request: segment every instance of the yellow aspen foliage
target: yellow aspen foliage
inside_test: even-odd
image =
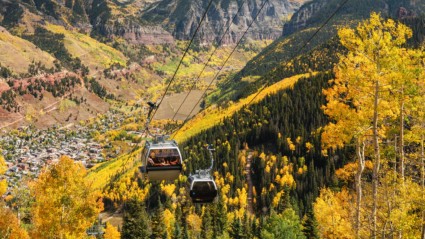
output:
[[[284,166],[284,168],[283,169],[285,174],[288,173],[290,173],[292,171],[293,167],[293,166],[291,163],[290,165]]]
[[[228,198],[227,202],[229,205],[230,206],[234,206],[234,202],[233,204],[234,200],[233,198]]]
[[[337,170],[336,171],[335,173],[338,179],[339,179],[346,182],[352,182],[354,181],[354,177],[357,171],[358,167],[358,163],[356,162],[354,163],[347,163],[344,167]]]
[[[308,154],[314,146],[312,143],[308,142],[306,142],[305,144]]]
[[[226,178],[229,183],[232,183],[234,179],[234,176],[228,172],[226,174]]]
[[[283,160],[282,158],[284,166],[288,165],[288,163],[289,161],[287,156],[283,156]]]
[[[245,188],[241,188],[243,189],[239,189],[237,190],[238,196],[239,206],[240,208],[244,208],[247,207],[247,202],[248,196],[247,192]]]
[[[173,229],[174,229],[175,219],[174,213],[169,210],[170,209],[165,209],[163,213],[164,223],[165,226],[168,233],[168,235],[172,235]]]
[[[259,157],[262,161],[263,162],[267,161],[266,160],[266,156],[264,152],[262,152],[259,156]]]
[[[33,231],[32,238],[84,238],[86,233],[86,229],[90,227],[95,220],[97,216],[103,208],[103,204],[100,199],[100,193],[94,191],[90,184],[85,180],[86,172],[85,168],[80,164],[75,162],[67,156],[62,156],[57,163],[51,165],[42,172],[39,177],[31,186],[31,193],[35,201],[32,207],[33,223],[34,227]]]
[[[288,146],[291,151],[295,151],[295,146],[291,139],[289,137],[286,139],[287,141]]]
[[[265,171],[266,173],[270,173],[270,169],[271,170],[269,165],[266,165]]]
[[[272,163],[271,166],[275,164],[277,160],[277,157],[275,155],[271,155],[270,158],[270,162]]]
[[[225,195],[224,194],[221,196],[225,205],[227,205],[229,202],[229,198]]]
[[[196,214],[192,213],[187,216],[186,221],[189,231],[188,229],[190,238],[198,238],[199,234],[200,235],[202,223],[202,219]]]
[[[286,186],[285,185],[292,188],[295,187],[295,181],[292,175],[288,172],[286,172],[281,178],[279,183],[281,187],[282,186]]]
[[[350,209],[351,207],[350,202],[351,198],[347,190],[344,189],[340,192],[334,192],[327,188],[321,189],[320,196],[316,200],[313,205],[313,209],[315,217],[318,223],[318,230],[321,238],[332,239],[348,239],[355,238],[355,234],[350,219]]]
[[[227,221],[229,222],[233,222],[235,220],[235,216],[236,216],[234,212],[228,212],[226,216],[227,216]]]
[[[245,165],[246,163],[246,159],[245,155],[243,155],[239,157],[241,165]]]
[[[245,212],[246,208],[240,208],[236,211],[235,212],[235,216],[240,219],[241,219],[245,216],[246,210]]]
[[[20,228],[18,220],[16,216],[11,210],[7,208],[2,204],[0,202],[0,238],[15,239],[29,239],[28,233],[24,230],[25,229]]]
[[[225,195],[230,191],[230,186],[231,185],[227,184],[225,185],[221,188],[221,192],[224,196]]]
[[[187,181],[187,176],[186,176],[182,174],[180,174],[178,178],[178,181],[184,183],[188,182]]]
[[[296,143],[299,144],[300,144],[302,139],[301,136],[298,136],[296,139]]]
[[[266,188],[264,187],[263,186],[261,193],[262,196],[268,195],[266,194],[268,193]]]
[[[103,237],[105,239],[120,239],[121,235],[117,228],[112,225],[108,222],[107,221]]]
[[[7,168],[6,164],[0,150],[0,176],[4,174],[6,172]],[[6,192],[7,188],[7,183],[5,179],[1,180],[0,181],[0,196],[4,194]]]
[[[284,192],[283,191],[279,191],[281,192],[278,192],[275,196],[272,201],[272,206],[276,208],[278,206],[282,196]]]
[[[176,185],[174,184],[166,184],[168,185],[161,184],[161,189],[167,196],[171,197],[173,194],[176,188]]]
[[[304,172],[302,167],[298,168],[297,174],[300,175],[304,174],[302,173]]]

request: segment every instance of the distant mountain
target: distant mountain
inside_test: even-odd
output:
[[[245,1],[229,0],[220,0],[214,1],[200,30],[199,39],[201,43],[208,43],[217,40],[230,24],[235,14],[238,13],[234,23],[232,25],[231,29],[225,38],[224,43],[236,43],[257,14],[263,3],[263,0],[249,0]],[[197,1],[187,0],[164,0],[153,4],[141,13],[142,19],[150,24],[154,25],[158,24],[162,26],[177,39],[189,39],[193,34],[208,4],[208,0]],[[265,5],[255,22],[247,34],[249,38],[257,40],[266,39],[276,39],[281,33],[282,26],[285,22],[304,2],[308,2],[308,0],[295,1],[291,0],[269,0]]]
[[[417,17],[425,14],[425,1],[395,0],[379,0],[375,1],[365,0],[358,0],[356,1],[348,1],[345,7],[341,11],[336,18],[340,18],[337,21],[341,23],[345,22],[347,23],[351,20],[355,22],[368,17],[371,11],[380,12],[385,15],[396,19],[400,19],[412,17]],[[306,28],[322,24],[343,1],[329,0],[315,0],[304,5],[296,12],[288,23],[284,25],[283,35],[288,35]],[[344,15],[344,19],[340,17]]]
[[[199,21],[208,4],[208,0],[197,1],[187,0],[135,0],[131,1],[117,0],[5,0],[0,3],[0,12],[3,17],[2,24],[9,26],[24,21],[29,12],[42,17],[34,21],[40,23],[45,21],[64,26],[71,26],[97,37],[110,39],[120,37],[134,43],[152,44],[165,43],[172,43],[175,39],[182,40],[188,39],[192,36]],[[240,7],[242,7],[229,33],[223,43],[235,43],[239,38],[253,19],[263,2],[259,0],[240,1],[234,0],[220,0],[213,2],[199,35],[199,42],[204,43],[210,43],[217,39],[224,31]],[[256,40],[267,39],[275,39],[279,37],[283,25],[296,10],[304,3],[311,0],[269,0],[250,31],[248,37]]]
[[[336,38],[337,28],[344,26],[355,26],[359,21],[369,18],[371,12],[380,12],[383,16],[390,17],[403,22],[413,28],[414,36],[410,43],[416,45],[425,39],[425,1],[393,0],[349,0],[321,31],[303,49],[302,47],[314,33],[335,11],[343,1],[337,0],[315,0],[305,4],[294,14],[289,22],[283,26],[282,36],[267,47],[255,57],[235,76],[220,83],[219,95],[212,94],[209,101],[224,100],[235,100],[248,95],[263,85],[272,83],[293,75],[305,73],[311,71],[318,71],[330,70],[337,61],[337,54],[342,51]],[[294,59],[291,64],[287,64],[290,59]]]

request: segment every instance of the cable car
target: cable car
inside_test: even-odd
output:
[[[198,174],[192,175],[190,176],[188,180],[190,185],[190,194],[189,194],[192,199],[193,204],[194,203],[209,203],[213,202],[216,197],[218,193],[216,184],[212,176],[210,175],[202,175],[201,171],[196,173]]]
[[[211,160],[211,164],[210,168],[203,170],[196,170],[196,173],[194,175],[190,175],[188,180],[190,185],[190,192],[189,194],[192,199],[192,203],[209,203],[213,202],[216,197],[218,193],[216,184],[213,177],[211,173],[213,166],[214,161],[212,152],[214,149],[209,145],[208,149],[210,153]]]
[[[142,152],[142,166],[141,168],[142,174],[146,174],[147,178],[151,181],[164,180],[176,180],[179,176],[182,170],[182,157],[176,141],[172,140],[165,140],[163,136],[159,136],[152,142],[147,141],[144,148]]]
[[[149,107],[149,111],[145,127],[147,133],[155,139],[151,142],[147,140],[141,156],[142,161],[142,165],[140,168],[141,173],[145,175],[148,179],[152,181],[163,180],[176,180],[179,176],[182,170],[182,156],[179,149],[176,141],[172,140],[167,140],[165,135],[154,135],[150,133],[149,129],[149,125],[152,117],[151,116],[153,111],[159,107],[157,105],[151,102],[148,102]]]

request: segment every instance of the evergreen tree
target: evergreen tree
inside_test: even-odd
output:
[[[288,208],[281,214],[277,214],[273,212],[268,219],[264,227],[261,232],[261,238],[268,239],[280,238],[281,239],[302,239],[306,238],[302,231],[302,226],[298,216],[296,215],[294,209]]]
[[[201,238],[203,238],[208,239],[213,237],[213,231],[212,218],[210,213],[211,207],[207,206],[206,205],[204,209],[205,211],[202,218],[201,234]]]
[[[160,238],[167,238],[167,232],[166,227],[164,223],[164,214],[163,216],[164,208],[159,198],[158,200],[158,207],[154,214],[153,215],[151,223],[152,227],[152,233],[151,238],[157,239]]]
[[[237,239],[244,238],[248,238],[245,230],[244,229],[243,222],[240,221],[242,220],[238,218],[234,218],[236,219],[232,222],[231,227],[229,231],[229,235],[233,238]]]
[[[122,228],[121,237],[127,239],[140,239],[149,238],[151,235],[151,223],[148,214],[146,213],[144,205],[140,201],[136,200],[129,200],[125,205],[124,219]]]
[[[305,236],[310,239],[318,239],[317,222],[311,209],[309,210],[308,210],[306,214],[305,214],[302,222],[303,230],[302,230]]]
[[[182,231],[180,226],[178,222],[176,221],[174,225],[174,229],[172,238],[175,239],[179,239],[183,237],[183,231]]]

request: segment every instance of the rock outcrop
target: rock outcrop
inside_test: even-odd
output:
[[[222,43],[227,44],[232,44],[237,42],[254,19],[263,3],[263,0],[247,0],[243,1],[229,0],[214,1],[198,34],[197,40],[200,45],[210,43],[218,40],[226,30],[237,12],[237,15]],[[185,0],[181,1],[169,0],[164,0],[151,6],[142,12],[142,19],[147,22],[153,25],[161,25],[173,35],[175,39],[184,40],[190,39],[194,33],[199,22],[208,4],[209,0],[197,1]],[[247,37],[255,40],[270,39],[275,39],[281,35],[281,30],[287,18],[297,10],[304,1],[276,0],[269,0],[266,4],[248,32]]]
[[[332,19],[333,23],[337,22],[342,23],[347,23],[351,20],[356,23],[359,18],[367,19],[370,15],[371,11],[379,12],[385,16],[389,16],[392,18],[401,20],[415,18],[422,15],[425,15],[425,1],[399,0],[376,0],[372,1],[368,0],[357,0],[355,1],[348,1],[337,16]],[[327,20],[342,3],[340,0],[313,0],[313,1],[305,4],[295,13],[293,15],[290,21],[283,26],[283,36],[286,36],[312,26],[317,26]]]

